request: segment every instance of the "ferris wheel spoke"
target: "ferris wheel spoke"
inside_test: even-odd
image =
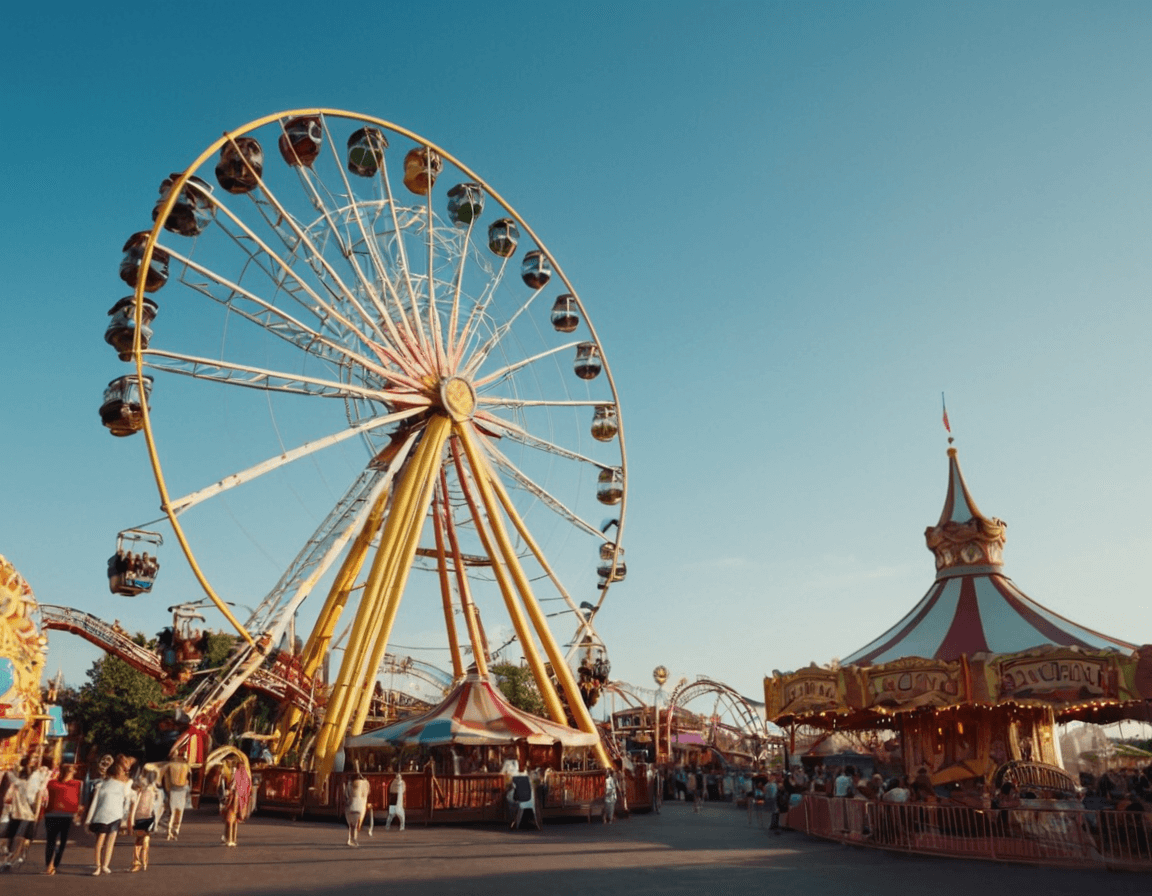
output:
[[[222,212],[238,231],[234,233],[217,218],[220,227],[265,274],[275,289],[289,296],[339,337],[346,338],[350,334],[365,344],[385,340],[376,323],[364,310],[333,272],[330,280],[325,274],[327,267],[317,264],[315,247],[303,237],[293,238],[291,234],[302,233],[302,229],[287,209],[280,205],[265,182],[261,181],[261,199],[251,197],[265,222],[291,253],[295,254],[302,244],[308,251],[303,259],[329,296],[326,300],[316,288],[304,279],[289,260],[283,257],[229,207],[213,197],[211,201],[217,212]],[[350,304],[377,335],[374,341],[337,305]],[[282,222],[291,221],[290,235],[282,230]],[[275,218],[269,214],[267,205],[275,211]],[[339,284],[340,290],[333,289],[332,283]]]
[[[361,322],[373,330],[377,339],[384,341],[386,337],[374,316],[368,313],[326,255],[317,246],[309,232],[281,202],[266,181],[262,179],[260,193],[277,215],[273,218],[261,207],[266,223],[279,237],[288,250],[302,258],[317,279],[334,298],[354,309]],[[315,203],[340,246],[341,254],[347,263],[349,254],[329,216],[327,206],[313,193]],[[343,314],[337,318],[366,341],[366,337]],[[308,183],[308,177],[301,172],[301,181]],[[358,267],[351,265],[357,273]]]
[[[436,281],[436,239],[435,218],[432,205],[432,190],[428,190],[426,197],[426,214],[427,228],[426,233],[427,255],[427,323],[438,370],[446,374],[446,356],[442,331],[438,311],[435,285]]]
[[[516,362],[494,371],[476,380],[474,385],[477,389],[481,389],[508,376],[516,371],[535,363],[543,359],[551,357],[574,348],[579,345],[579,341],[575,341],[547,349],[535,355],[521,359]]]
[[[412,279],[404,236],[410,228],[416,230],[420,216],[412,216],[406,209],[403,225],[400,216],[386,166],[381,166],[380,170],[386,194],[389,200],[388,205],[392,220],[395,243],[401,277],[407,293],[409,302],[409,309],[405,310],[398,291],[394,291],[397,306],[406,317],[410,311],[412,325],[410,329],[414,335],[420,348],[426,352],[428,348],[423,329],[419,324],[420,318],[416,292]]]
[[[558,400],[536,399],[522,399],[505,396],[477,395],[477,404],[493,408],[502,408],[515,409],[531,407],[552,407],[556,408],[569,407],[596,407],[611,403],[601,399],[578,399]]]
[[[230,475],[211,485],[168,502],[168,510],[178,515],[210,498],[263,476],[289,464],[352,438],[360,436],[367,432],[408,419],[424,412],[422,408],[410,408],[366,421],[360,421],[346,428],[319,439],[314,440],[278,454],[235,474]]]
[[[597,538],[603,537],[598,527],[583,519],[557,498],[536,483],[513,463],[488,440],[485,439],[481,442],[495,464],[517,483],[521,488],[530,493],[550,509],[578,528]]]
[[[348,208],[355,221],[360,237],[360,244],[366,250],[376,276],[383,285],[384,295],[390,297],[404,332],[398,330],[391,310],[385,305],[379,290],[364,276],[355,260],[355,253],[349,249],[347,254],[375,308],[397,347],[402,349],[410,362],[414,361],[415,342],[410,324],[396,290],[392,277],[381,253],[374,230],[366,224],[363,212],[366,207],[374,207],[366,203],[348,202]],[[322,120],[328,146],[335,160],[346,196],[351,197],[355,194],[344,166],[336,151],[336,143],[328,127],[326,115]],[[381,210],[386,202],[390,207],[393,200],[386,181],[382,181],[387,198],[373,206]]]
[[[509,259],[503,256],[499,268],[494,272],[490,274],[490,280],[482,293],[470,310],[464,325],[454,339],[450,353],[450,366],[454,369],[458,368],[469,343],[473,336],[474,329],[487,313],[490,304],[503,280]],[[463,273],[463,265],[459,273]]]
[[[533,435],[514,423],[506,419],[487,412],[476,413],[476,417],[487,427],[499,428],[508,437],[520,443],[532,448],[547,452],[556,456],[591,465],[601,469],[606,469],[610,466],[587,456],[580,454],[555,443]]]
[[[333,508],[253,615],[261,629],[269,627],[276,618],[286,621],[292,616],[310,593],[317,580],[323,576],[339,556],[344,547],[362,528],[383,493],[392,486],[397,470],[410,453],[415,442],[415,433],[411,433],[401,447],[394,462],[385,469],[366,468]],[[284,595],[293,594],[291,601],[280,610]]]
[[[281,393],[319,396],[342,399],[365,399],[409,405],[427,406],[432,402],[429,397],[404,390],[393,390],[357,386],[353,384],[258,368],[250,366],[151,349],[141,352],[149,369],[190,376],[199,379]]]
[[[454,341],[459,321],[460,301],[462,293],[464,273],[468,256],[467,247],[471,246],[471,237],[475,220],[474,216],[467,225],[462,241],[463,250],[459,252],[452,292],[452,299],[447,330],[448,337],[444,348],[446,369],[455,367],[454,353],[455,345]]]
[[[173,258],[181,263],[186,271],[192,271],[206,278],[208,282],[195,282],[182,273],[181,280],[187,287],[264,330],[302,349],[317,358],[340,365],[355,364],[378,375],[382,381],[389,379],[419,389],[419,381],[407,376],[398,367],[386,368],[379,362],[323,334],[241,286],[173,250],[165,249]],[[391,351],[388,344],[371,343],[372,347],[384,355],[384,360],[399,366],[403,360]],[[226,292],[219,296],[211,287],[212,283]]]
[[[533,291],[527,300],[509,316],[507,320],[496,329],[485,343],[475,351],[465,367],[466,376],[474,377],[493,349],[503,340],[521,314],[528,310],[535,300],[541,293],[543,287]]]
[[[354,273],[362,289],[372,302],[377,315],[368,317],[373,326],[382,320],[388,330],[390,338],[406,348],[410,345],[396,329],[391,313],[382,305],[377,287],[361,268],[354,252],[352,242],[333,218],[332,207],[339,207],[341,202],[326,188],[327,202],[317,187],[317,183],[324,184],[310,167],[298,166],[297,172],[312,198],[313,204],[320,212],[341,253]],[[349,201],[347,211],[355,222],[363,245],[369,246],[369,253],[375,273],[385,285],[386,290],[391,287],[391,280],[369,230],[365,225],[360,204]],[[336,144],[327,126],[327,119],[323,118],[324,130],[328,137],[327,143],[336,163],[347,196],[353,196],[353,191],[342,163],[336,151]],[[403,321],[409,334],[411,329],[405,316]],[[362,316],[367,314],[360,305],[355,303]],[[410,361],[415,360],[414,356],[409,355]]]

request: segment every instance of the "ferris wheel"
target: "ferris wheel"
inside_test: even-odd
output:
[[[340,624],[348,634],[313,753],[317,769],[327,770],[345,732],[359,733],[404,595],[432,610],[445,634],[454,677],[487,672],[483,615],[509,619],[553,719],[595,731],[576,680],[581,650],[598,643],[593,621],[612,585],[626,575],[622,546],[627,476],[620,403],[601,342],[575,289],[533,230],[486,182],[440,147],[386,120],[338,110],[304,109],[262,117],[214,141],[186,169],[162,180],[151,227],[130,236],[124,247],[119,276],[135,291],[112,308],[106,339],[136,370],[109,383],[100,416],[115,436],[143,431],[163,510],[200,586],[259,653],[279,642],[312,594],[316,620],[299,656],[304,672],[314,675]],[[255,604],[252,593],[265,595],[244,625],[231,615],[227,602]],[[294,741],[296,717],[281,732],[280,755]]]

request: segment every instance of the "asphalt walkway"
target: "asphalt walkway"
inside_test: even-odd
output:
[[[360,849],[347,848],[344,828],[333,822],[254,817],[241,827],[238,848],[220,844],[221,823],[207,808],[187,814],[179,842],[154,839],[149,871],[127,874],[132,852],[130,837],[118,839],[112,875],[92,877],[92,836],[84,832],[70,844],[57,876],[42,876],[43,842],[34,843],[30,866],[0,877],[0,896],[31,894],[154,896],[341,894],[348,896],[476,896],[526,894],[533,896],[656,896],[728,896],[732,894],[833,894],[847,896],[952,896],[995,896],[1001,894],[1148,896],[1152,889],[1149,875],[1065,870],[897,855],[828,843],[790,832],[777,836],[749,823],[745,812],[727,804],[707,804],[703,814],[694,814],[690,804],[666,804],[661,814],[636,815],[609,826],[581,821],[548,823],[543,830],[512,831],[495,825],[410,827],[405,831],[363,833]]]

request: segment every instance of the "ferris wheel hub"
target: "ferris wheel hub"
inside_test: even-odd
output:
[[[440,394],[442,405],[452,419],[458,423],[470,419],[476,407],[476,397],[474,389],[470,382],[460,376],[450,376],[441,381]]]

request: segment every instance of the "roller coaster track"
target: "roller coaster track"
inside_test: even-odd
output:
[[[162,664],[159,653],[136,643],[131,637],[93,615],[69,607],[39,604],[42,628],[72,633],[92,643],[109,654],[117,657],[144,674],[161,681],[168,679],[169,674]],[[313,682],[305,681],[299,673],[284,667],[282,663],[274,662],[271,669],[259,668],[253,671],[245,682],[247,687],[266,694],[281,702],[290,701],[308,712],[314,709]]]
[[[87,640],[108,654],[118,657],[133,668],[161,682],[170,677],[162,662],[159,653],[135,642],[130,636],[91,614],[68,607],[39,604],[42,628],[69,632]],[[269,667],[258,667],[247,675],[243,686],[268,695],[280,703],[290,702],[307,712],[316,712],[317,705],[316,683],[308,680],[295,668],[275,657]],[[452,685],[451,675],[432,665],[412,658],[386,654],[380,672],[387,674],[407,675],[421,680],[442,692]],[[396,703],[402,695],[397,693],[392,699]]]
[[[67,607],[39,604],[42,628],[69,632],[89,641],[109,654],[119,658],[135,669],[157,680],[167,677],[158,653],[138,644],[127,635],[92,615]]]

